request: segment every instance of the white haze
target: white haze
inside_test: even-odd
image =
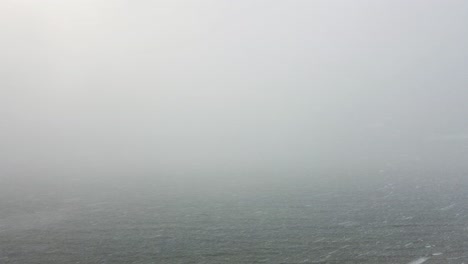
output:
[[[53,175],[65,178],[94,177],[109,179],[115,177],[131,178],[140,175],[155,179],[163,177],[214,177],[232,179],[243,176],[286,177],[295,174],[303,176],[329,174],[376,175],[388,170],[409,169],[460,172],[468,170],[465,160],[468,148],[467,60],[468,56],[468,1],[388,1],[358,0],[354,1],[204,0],[200,1],[50,0],[3,0],[0,4],[0,150],[2,178],[39,179]]]

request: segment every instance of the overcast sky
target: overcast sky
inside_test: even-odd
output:
[[[2,173],[104,173],[137,171],[157,176],[166,173],[215,173],[313,171],[376,171],[408,166],[418,167],[467,169],[468,133],[468,1],[426,0],[356,0],[352,1],[318,0],[201,0],[197,1],[161,0],[154,1],[106,0],[1,0],[0,5],[0,152]]]

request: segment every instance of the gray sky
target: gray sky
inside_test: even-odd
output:
[[[468,1],[346,0],[289,1],[269,0],[132,1],[118,0],[3,0],[0,4],[0,155],[2,173],[33,173],[138,172],[158,175],[166,173],[222,173],[313,171],[375,171],[408,166],[441,169],[468,169],[466,162],[468,142],[468,64]]]

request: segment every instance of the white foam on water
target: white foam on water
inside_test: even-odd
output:
[[[428,257],[422,257],[418,259],[410,262],[407,264],[421,264],[425,262],[431,258]]]

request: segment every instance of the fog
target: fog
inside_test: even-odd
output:
[[[315,261],[322,263],[421,263],[434,260],[443,263],[467,259],[460,255],[465,244],[468,215],[466,204],[468,137],[468,25],[468,1],[344,0],[202,0],[198,1],[166,0],[1,0],[0,5],[0,234],[0,263],[154,263],[308,263]],[[119,245],[118,237],[129,243]]]
[[[135,1],[57,1],[8,0],[1,3],[1,134],[2,174],[28,174],[30,178],[53,173],[63,175],[92,173],[99,177],[109,177],[116,172],[148,174],[156,178],[164,174],[230,177],[245,173],[307,174],[320,172],[347,173],[373,172],[401,167],[466,170],[465,160],[468,135],[466,73],[468,50],[466,31],[468,4],[464,1]]]

